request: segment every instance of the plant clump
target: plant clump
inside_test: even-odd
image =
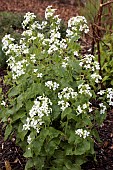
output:
[[[95,127],[101,125],[106,116],[106,112],[109,107],[113,105],[112,101],[113,97],[113,90],[110,88],[103,90],[100,85],[102,78],[99,74],[100,67],[96,56],[89,54],[82,56],[80,52],[81,48],[79,40],[82,35],[88,33],[89,30],[86,19],[82,16],[73,17],[68,22],[68,27],[65,33],[66,36],[62,38],[62,35],[60,27],[61,20],[58,15],[54,15],[55,11],[52,6],[48,6],[45,11],[45,20],[40,22],[35,20],[36,18],[33,13],[27,13],[24,18],[25,19],[22,24],[24,30],[21,36],[19,43],[15,43],[15,39],[8,35],[6,35],[2,40],[4,53],[9,56],[7,63],[10,70],[5,80],[10,86],[7,100],[2,94],[0,116],[2,120],[6,125],[5,135],[5,139],[12,136],[16,131],[16,141],[22,148],[24,152],[24,156],[28,159],[25,169],[26,170],[32,169],[33,167],[38,170],[48,169],[53,170],[57,169],[60,170],[80,170],[83,163],[87,161],[87,156],[94,155],[94,140],[98,137]],[[96,101],[97,105],[92,101]]]

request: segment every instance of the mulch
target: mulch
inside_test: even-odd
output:
[[[30,12],[35,12],[33,13],[40,15],[38,16],[44,17],[46,7],[50,5],[54,6],[53,7],[53,8],[57,9],[56,14],[60,15],[61,19],[62,19],[66,21],[70,19],[72,17],[77,15],[79,11],[79,8],[75,5],[68,4],[66,3],[62,3],[63,0],[62,1],[60,0],[0,0],[0,11],[7,11],[16,12],[20,12],[24,13],[29,11]]]
[[[92,158],[88,158],[88,162],[82,166],[83,170],[113,170],[113,110],[111,110],[107,115],[107,117],[103,124],[98,130],[102,143],[95,142],[95,147],[96,157],[97,161],[95,163]],[[58,0],[50,1],[52,2],[45,0],[0,0],[0,11],[5,11],[20,12],[24,13],[29,11],[39,15],[40,17],[44,17],[44,13],[45,9],[48,5],[52,5],[53,7],[57,9],[57,14],[60,14],[60,17],[66,21],[67,23],[67,21],[70,17],[78,15],[79,10],[78,7],[74,6],[70,4],[66,4],[62,3]],[[3,125],[4,124],[0,123],[0,170],[24,170],[25,166],[26,160],[23,156],[23,152],[20,147],[16,146],[15,141],[15,137],[10,140],[4,141],[4,132]],[[6,93],[8,89],[7,86],[4,85],[3,80],[5,73],[6,75],[5,67],[4,69],[0,69],[0,85],[3,89],[4,93]]]

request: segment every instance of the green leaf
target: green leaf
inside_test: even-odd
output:
[[[34,165],[33,160],[31,159],[29,159],[26,164],[25,169],[26,170],[30,170]]]
[[[37,94],[43,94],[43,88],[41,82],[40,84],[34,83],[30,86],[31,87],[27,89],[25,93],[25,99],[27,100],[31,98],[36,97]]]
[[[33,105],[33,101],[29,100],[26,102],[26,111],[29,112],[29,111],[32,107]]]
[[[63,111],[61,115],[61,119],[65,119],[64,118],[72,113],[72,109],[70,107],[68,108],[67,108]]]
[[[25,99],[24,98],[24,94],[23,93],[21,94],[17,97],[17,100],[16,111],[20,109],[23,105],[23,103]]]
[[[74,143],[76,139],[75,132],[75,131],[70,130],[69,132],[69,136],[70,135],[68,139],[68,143]]]
[[[13,122],[19,119],[23,119],[21,118],[25,117],[26,112],[25,114],[24,110],[21,109],[21,110],[14,114],[12,118],[13,120]]]
[[[71,170],[72,168],[72,162],[70,160],[66,160],[65,165],[68,170]]]
[[[8,96],[9,98],[17,95],[20,94],[21,90],[21,87],[19,86],[15,86],[17,87],[13,87],[9,92]]]
[[[113,81],[112,79],[111,84],[113,87]]]
[[[74,164],[73,165],[73,166],[71,170],[82,170],[80,165]]]
[[[39,155],[44,142],[46,138],[49,133],[49,130],[47,129],[42,129],[39,135],[40,136],[37,136],[36,140],[33,141],[33,146],[36,156],[38,156]]]
[[[47,153],[47,155],[53,155],[55,151],[56,150],[58,145],[59,145],[60,141],[60,139],[56,138],[54,138],[54,139],[50,141],[45,144],[45,149]]]
[[[42,170],[43,169],[45,162],[45,157],[38,156],[40,157],[33,158],[33,161],[36,169],[39,170],[37,169]]]
[[[81,155],[85,154],[89,149],[90,151],[90,142],[86,140],[82,140],[84,141],[77,145],[77,147],[75,149],[74,154],[77,155]]]
[[[60,131],[55,129],[56,128],[50,127],[48,127],[50,139],[58,137],[59,133],[60,134],[62,133]]]
[[[26,135],[28,131],[29,130],[23,130],[23,124],[21,122],[18,127],[18,134],[19,138],[23,141],[25,136],[26,136]]]
[[[8,124],[5,130],[5,136],[4,140],[6,141],[12,130],[12,125],[10,124]]]
[[[70,145],[66,147],[66,155],[73,155],[73,146]]]
[[[25,153],[23,155],[24,157],[29,158],[33,156],[32,152],[30,148],[27,148]]]
[[[80,164],[73,164],[70,160],[66,159],[65,164],[65,165],[67,169],[68,170],[81,170],[81,168]],[[83,162],[82,163],[83,165]]]
[[[102,82],[104,82],[109,79],[109,76],[105,76],[102,80]]]
[[[0,93],[2,93],[2,88],[0,88]]]
[[[58,119],[58,115],[59,116],[61,112],[59,106],[57,105],[53,105],[52,111],[53,110],[52,116],[52,120],[56,119],[57,117]]]

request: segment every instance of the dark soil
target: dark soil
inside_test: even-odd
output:
[[[92,158],[88,158],[88,162],[87,163],[83,165],[83,170],[113,170],[113,110],[111,110],[108,114],[106,119],[103,124],[98,130],[102,142],[101,144],[96,142],[95,143],[96,158],[97,160],[95,163]],[[71,17],[77,15],[79,11],[78,7],[67,4],[60,3],[60,0],[52,1],[50,2],[46,0],[0,0],[0,11],[24,12],[25,12],[29,11],[39,15],[39,16],[44,17],[44,13],[45,9],[48,5],[53,5],[54,8],[58,9],[57,12],[61,17],[63,19],[66,21]],[[15,141],[15,137],[10,140],[4,141],[4,132],[3,125],[4,124],[0,123],[0,170],[24,170],[26,160],[23,156],[23,153],[20,147],[16,146]],[[3,89],[4,94],[6,94],[8,87],[3,84],[3,80],[4,76],[6,73],[5,69],[0,69],[0,85]]]

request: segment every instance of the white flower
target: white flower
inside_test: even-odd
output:
[[[75,134],[79,135],[81,138],[83,135],[83,129],[77,129],[76,131],[75,129]]]
[[[77,116],[81,114],[83,111],[80,105],[77,107]]]
[[[30,130],[30,118],[28,116],[26,120],[27,123],[23,125],[23,130]]]
[[[78,51],[74,51],[74,56],[78,56],[77,57],[79,56]]]
[[[54,12],[55,14],[56,9],[52,9],[52,6],[48,6],[45,11],[45,18],[46,20],[53,16]]]
[[[66,49],[67,47],[66,40],[64,39],[63,38],[60,42],[60,48],[62,49]]]
[[[39,69],[34,69],[33,71],[35,74],[38,70]]]
[[[91,98],[92,94],[91,91],[90,93],[91,88],[88,84],[82,85],[84,84],[80,84],[78,87],[79,93],[82,94],[86,94],[90,96]]]
[[[60,100],[62,101],[58,101],[58,105],[61,105],[61,110],[63,111],[67,108],[69,108],[67,107],[71,105],[69,103],[64,101],[65,100]]]
[[[42,73],[38,73],[37,76],[37,77],[42,78],[43,74]]]
[[[25,30],[24,32],[23,30],[22,36],[32,36],[32,30]]]
[[[101,109],[100,112],[100,114],[104,114],[107,108],[106,107],[103,103],[100,103],[99,105]]]
[[[86,103],[84,104],[83,105],[83,109],[86,109],[88,107]]]
[[[90,135],[90,134],[91,133],[86,130],[81,129],[77,129],[76,131],[75,129],[75,134],[76,134],[84,139]]]
[[[67,29],[66,32],[67,33],[66,36],[69,37],[71,36],[72,38],[73,33],[74,32],[69,29]]]
[[[35,20],[33,19],[37,17],[33,14],[35,13],[31,13],[29,12],[25,14],[23,23],[22,24],[22,25],[25,30],[26,25],[28,29],[29,28],[28,24],[32,21]]]
[[[101,91],[96,94],[102,95],[105,94],[105,90],[99,90]]]
[[[99,80],[102,80],[102,77],[96,73],[93,73],[91,76],[92,79],[95,79],[95,82],[98,83],[99,83]]]
[[[2,100],[1,105],[6,106],[6,102],[4,100],[3,102]]]
[[[84,63],[82,62],[79,63],[80,67],[82,67]]]
[[[86,130],[84,130],[83,132],[83,136],[84,140],[87,136],[91,135],[89,134],[91,133]]]
[[[98,62],[96,61],[94,61],[94,65],[96,70],[100,70],[100,66]]]
[[[66,67],[68,64],[69,63],[63,62],[62,63],[62,67],[65,68],[66,68]]]
[[[32,141],[32,139],[30,135],[27,137],[27,142],[29,145]]]
[[[69,60],[69,57],[65,57],[64,60],[67,61]]]
[[[35,54],[31,54],[30,56],[30,60],[34,63],[36,62]]]
[[[90,108],[89,109],[89,113],[93,111],[92,107]]]
[[[50,81],[46,81],[48,82],[45,82],[45,86],[46,86],[50,89],[56,90],[59,86],[59,84],[55,82]]]

